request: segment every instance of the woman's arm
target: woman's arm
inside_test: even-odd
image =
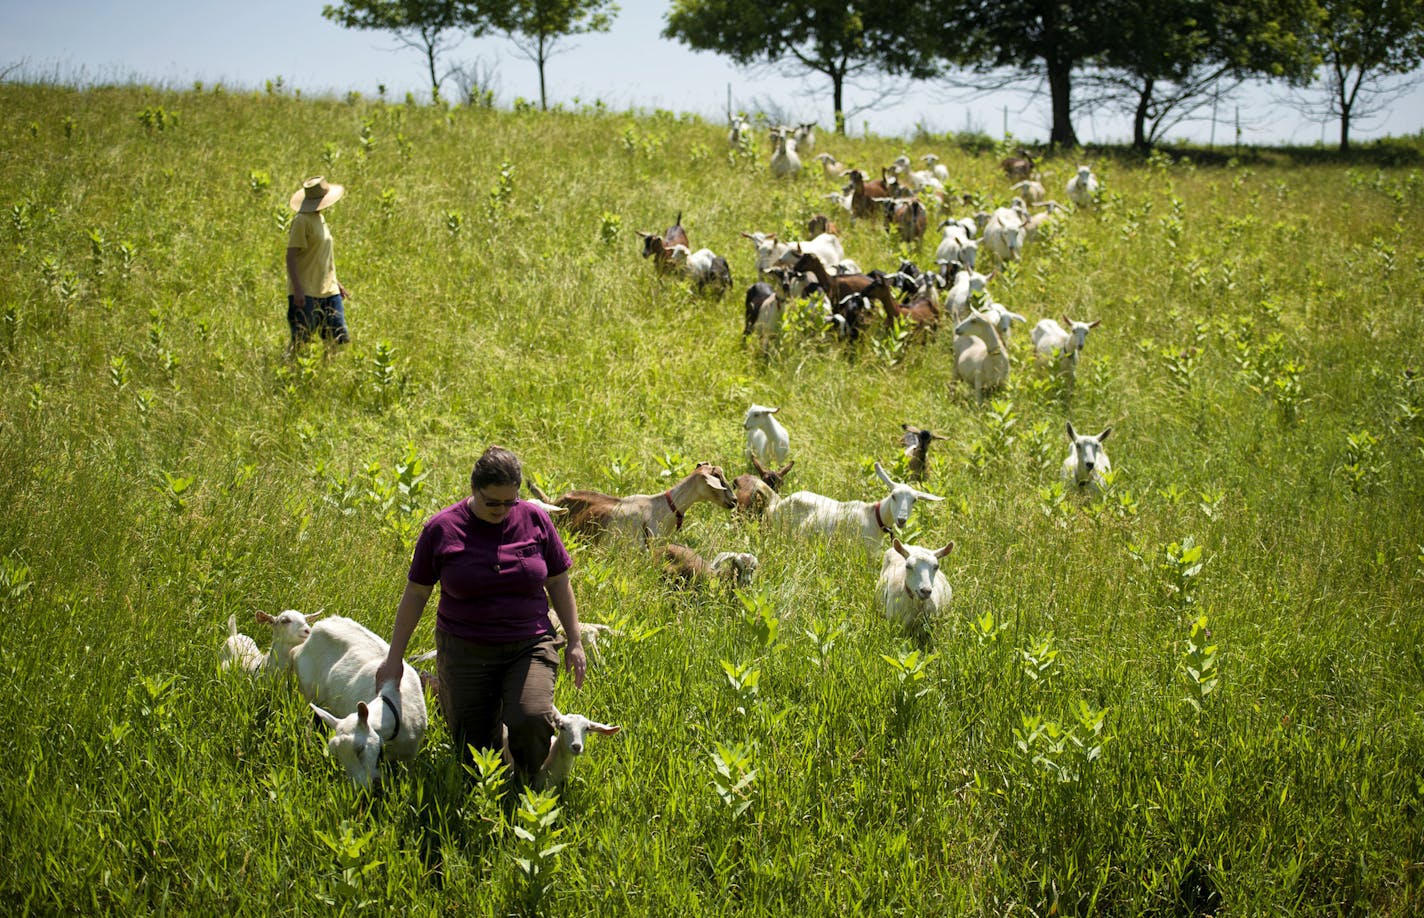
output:
[[[425,606],[433,590],[433,586],[418,584],[408,580],[398,607],[388,655],[376,672],[376,683],[378,687],[390,681],[400,682],[403,672],[403,659],[409,640],[420,620]]]
[[[564,652],[566,669],[572,674],[577,688],[582,686],[586,671],[586,659],[581,638],[577,607],[567,571],[547,579],[545,587],[551,605],[563,628],[567,641]]]

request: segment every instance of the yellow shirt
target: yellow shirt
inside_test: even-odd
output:
[[[296,260],[297,273],[304,295],[314,297],[330,297],[340,293],[340,286],[336,277],[332,236],[320,212],[296,213],[289,228],[288,249],[298,249]],[[289,294],[293,292],[289,277]]]

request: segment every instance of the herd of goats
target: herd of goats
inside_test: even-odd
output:
[[[530,481],[531,499],[569,532],[649,548],[668,576],[684,583],[706,580],[744,587],[760,567],[755,554],[723,551],[706,560],[692,548],[673,542],[690,508],[701,501],[763,522],[776,530],[847,538],[882,556],[876,595],[885,616],[920,641],[951,600],[952,590],[939,564],[955,545],[928,548],[901,542],[915,502],[943,500],[911,484],[925,480],[930,444],[947,438],[920,427],[902,424],[908,481],[897,481],[878,461],[873,468],[888,492],[878,500],[839,500],[806,490],[782,496],[781,487],[792,466],[789,431],[775,418],[778,408],[753,404],[744,415],[745,455],[754,471],[728,479],[720,467],[704,462],[663,493],[617,496],[577,489],[552,499]],[[744,336],[760,336],[764,347],[780,333],[784,306],[797,301],[818,303],[826,324],[853,341],[882,315],[889,329],[907,325],[927,338],[948,318],[954,332],[955,377],[971,386],[979,399],[1008,381],[1007,337],[1012,324],[1026,319],[994,300],[987,287],[994,275],[976,271],[981,246],[998,267],[1017,259],[1064,207],[1048,197],[1027,151],[1001,161],[1015,194],[1010,204],[943,221],[933,270],[903,260],[893,273],[863,270],[845,254],[836,224],[824,213],[811,218],[805,240],[782,242],[775,234],[741,233],[755,245],[758,280],[746,290]],[[400,681],[377,686],[374,674],[390,648],[383,639],[353,619],[332,616],[316,624],[293,609],[272,617],[258,611],[257,620],[271,629],[272,643],[266,654],[229,619],[222,666],[257,673],[295,673],[301,692],[330,731],[327,749],[359,787],[376,786],[382,759],[413,760],[428,725],[424,689],[433,679],[407,661]],[[824,152],[815,156],[826,175],[846,183],[830,196],[852,219],[877,219],[911,246],[925,237],[930,205],[944,207],[947,170],[932,154],[922,158],[928,168],[915,171],[902,155],[872,180]],[[644,232],[642,252],[661,272],[687,278],[700,290],[726,291],[732,282],[727,260],[708,249],[693,250],[679,216],[661,235]],[[590,733],[614,734],[620,728],[558,711],[548,758],[531,782],[536,788],[560,786]],[[1044,318],[1030,332],[1036,357],[1071,383],[1092,323],[1064,317],[1064,324]],[[1110,464],[1103,444],[1112,429],[1084,436],[1066,423],[1069,451],[1061,467],[1067,486],[1085,493],[1102,491]],[[794,176],[814,144],[814,124],[771,129],[773,175]],[[1094,207],[1099,188],[1090,168],[1082,165],[1065,188],[1074,209]],[[595,659],[606,625],[583,622],[580,627],[584,644]],[[750,127],[743,116],[734,122],[728,142],[749,149]]]

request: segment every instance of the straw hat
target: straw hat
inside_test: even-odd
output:
[[[290,200],[290,206],[295,211],[306,213],[321,211],[338,201],[344,194],[345,189],[343,185],[329,183],[322,175],[305,180],[302,188],[293,194]]]

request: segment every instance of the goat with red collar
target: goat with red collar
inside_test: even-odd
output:
[[[610,532],[635,542],[651,538],[666,539],[682,527],[685,513],[693,504],[705,501],[728,510],[736,506],[735,494],[720,467],[701,461],[689,475],[661,494],[641,494],[619,497],[590,490],[569,491],[553,501],[553,505],[568,509],[567,527],[570,531],[590,533],[595,538]]]
[[[878,501],[870,502],[856,500],[840,501],[809,491],[796,492],[783,499],[768,511],[767,517],[774,524],[803,533],[816,532],[827,536],[842,531],[858,535],[869,551],[876,551],[882,546],[885,533],[893,536],[908,523],[910,514],[917,500],[940,501],[944,498],[915,489],[907,484],[894,481],[877,461],[874,466],[876,474],[891,490],[887,496]]]

